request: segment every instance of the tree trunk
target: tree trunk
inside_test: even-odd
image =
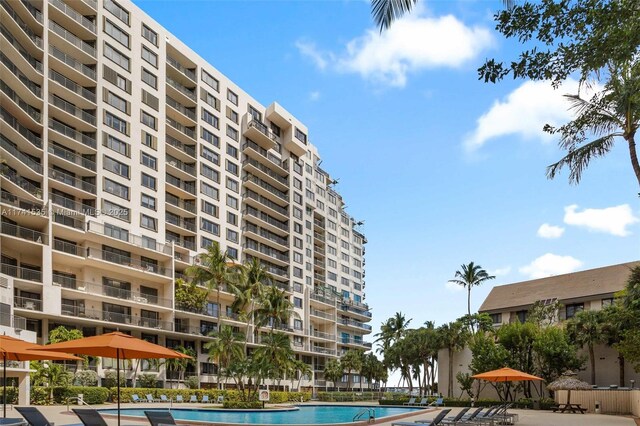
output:
[[[448,364],[449,368],[448,381],[448,389],[447,396],[451,398],[453,395],[453,352],[452,348],[448,348],[449,360]]]
[[[638,158],[634,136],[629,136],[627,140],[629,147],[630,157],[633,169],[640,186],[640,164]]]
[[[596,380],[595,361],[594,348],[592,344],[589,344],[588,348],[589,352],[590,363],[591,369],[591,384],[594,385],[596,384]]]
[[[471,289],[471,285],[468,285],[468,312],[469,318],[471,317],[470,300]],[[471,325],[472,330],[473,332],[473,326]]]
[[[625,384],[625,359],[623,355],[622,354],[618,354],[619,366],[619,386],[624,388]]]

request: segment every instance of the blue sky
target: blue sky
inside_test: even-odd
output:
[[[493,282],[472,292],[472,309],[477,309],[491,286],[640,259],[638,187],[630,167],[628,152],[621,140],[610,156],[593,162],[579,186],[569,185],[566,173],[551,182],[545,178],[545,167],[562,157],[554,139],[541,133],[543,123],[563,123],[569,116],[561,95],[577,91],[573,80],[554,92],[547,84],[508,80],[495,86],[478,81],[476,69],[489,57],[513,59],[519,45],[503,39],[494,29],[492,15],[502,5],[501,1],[427,1],[413,14],[380,37],[371,20],[367,1],[154,1],[134,0],[145,11],[263,104],[277,101],[309,126],[310,140],[319,147],[325,169],[340,180],[338,190],[345,196],[350,214],[366,223],[367,247],[366,301],[373,307],[373,328],[400,310],[417,326],[430,319],[441,325],[466,313],[466,292],[446,285],[461,264],[474,261],[498,276]]]

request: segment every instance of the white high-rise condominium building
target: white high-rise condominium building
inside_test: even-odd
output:
[[[1,238],[0,316],[3,325],[35,331],[43,344],[50,330],[60,325],[80,328],[86,337],[117,329],[168,347],[182,345],[196,349],[199,363],[185,375],[198,375],[203,386],[215,383],[214,367],[202,347],[221,320],[250,335],[250,347],[258,346],[260,330],[252,330],[230,308],[234,296],[222,290],[219,307],[213,294],[205,308],[194,313],[182,309],[174,300],[175,282],[199,253],[215,242],[240,262],[258,257],[294,305],[298,315],[284,328],[298,357],[313,367],[314,376],[301,385],[325,386],[322,371],[327,360],[351,348],[367,350],[372,347],[364,338],[371,332],[369,308],[364,301],[364,236],[358,229],[358,222],[345,212],[342,198],[333,188],[335,181],[319,167],[320,157],[305,125],[275,102],[265,108],[128,0],[0,0],[0,16]],[[142,362],[138,372],[158,372],[159,381],[167,378],[161,366]],[[100,373],[112,363],[105,359],[96,367]]]

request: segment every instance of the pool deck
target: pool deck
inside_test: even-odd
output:
[[[634,426],[637,424],[632,417],[592,414],[563,414],[544,411],[522,410],[509,410],[519,415],[518,426],[539,426],[543,425],[572,426]],[[71,412],[67,413],[67,406],[40,406],[38,407],[47,418],[58,426],[65,425],[80,425],[79,419]],[[412,421],[430,419],[436,416],[437,410],[430,412],[406,415],[401,421]],[[142,403],[132,404],[121,404],[121,408],[167,408],[167,404],[150,404]],[[174,404],[174,408],[209,408],[220,407],[220,404],[196,404],[184,403],[182,404]],[[122,418],[122,425],[149,425],[147,421]],[[7,417],[21,417],[18,412],[7,406]],[[106,420],[109,426],[117,426],[117,419],[107,416]],[[93,407],[100,409],[115,409],[115,404],[109,404]],[[391,426],[392,421],[378,421],[374,424],[380,425]],[[369,405],[376,407],[377,403],[358,402],[357,405]],[[352,405],[355,403],[330,403],[329,405]],[[452,407],[451,415],[455,415],[460,409]]]

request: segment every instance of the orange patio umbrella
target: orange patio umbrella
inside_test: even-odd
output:
[[[500,369],[478,374],[471,376],[472,378],[489,381],[496,382],[526,381],[543,380],[542,378],[517,370],[510,368],[505,367]]]
[[[5,335],[0,335],[0,355],[3,361],[3,417],[6,417],[6,371],[7,361],[20,361],[43,360],[78,360],[82,359],[72,355],[61,353],[53,353],[44,351],[45,347]]]
[[[119,332],[113,332],[101,335],[88,337],[70,341],[47,345],[46,349],[50,351],[62,352],[111,358],[115,358],[117,362],[117,366],[118,420],[120,426],[120,359],[163,359],[174,358],[191,359],[191,357],[159,345]]]

